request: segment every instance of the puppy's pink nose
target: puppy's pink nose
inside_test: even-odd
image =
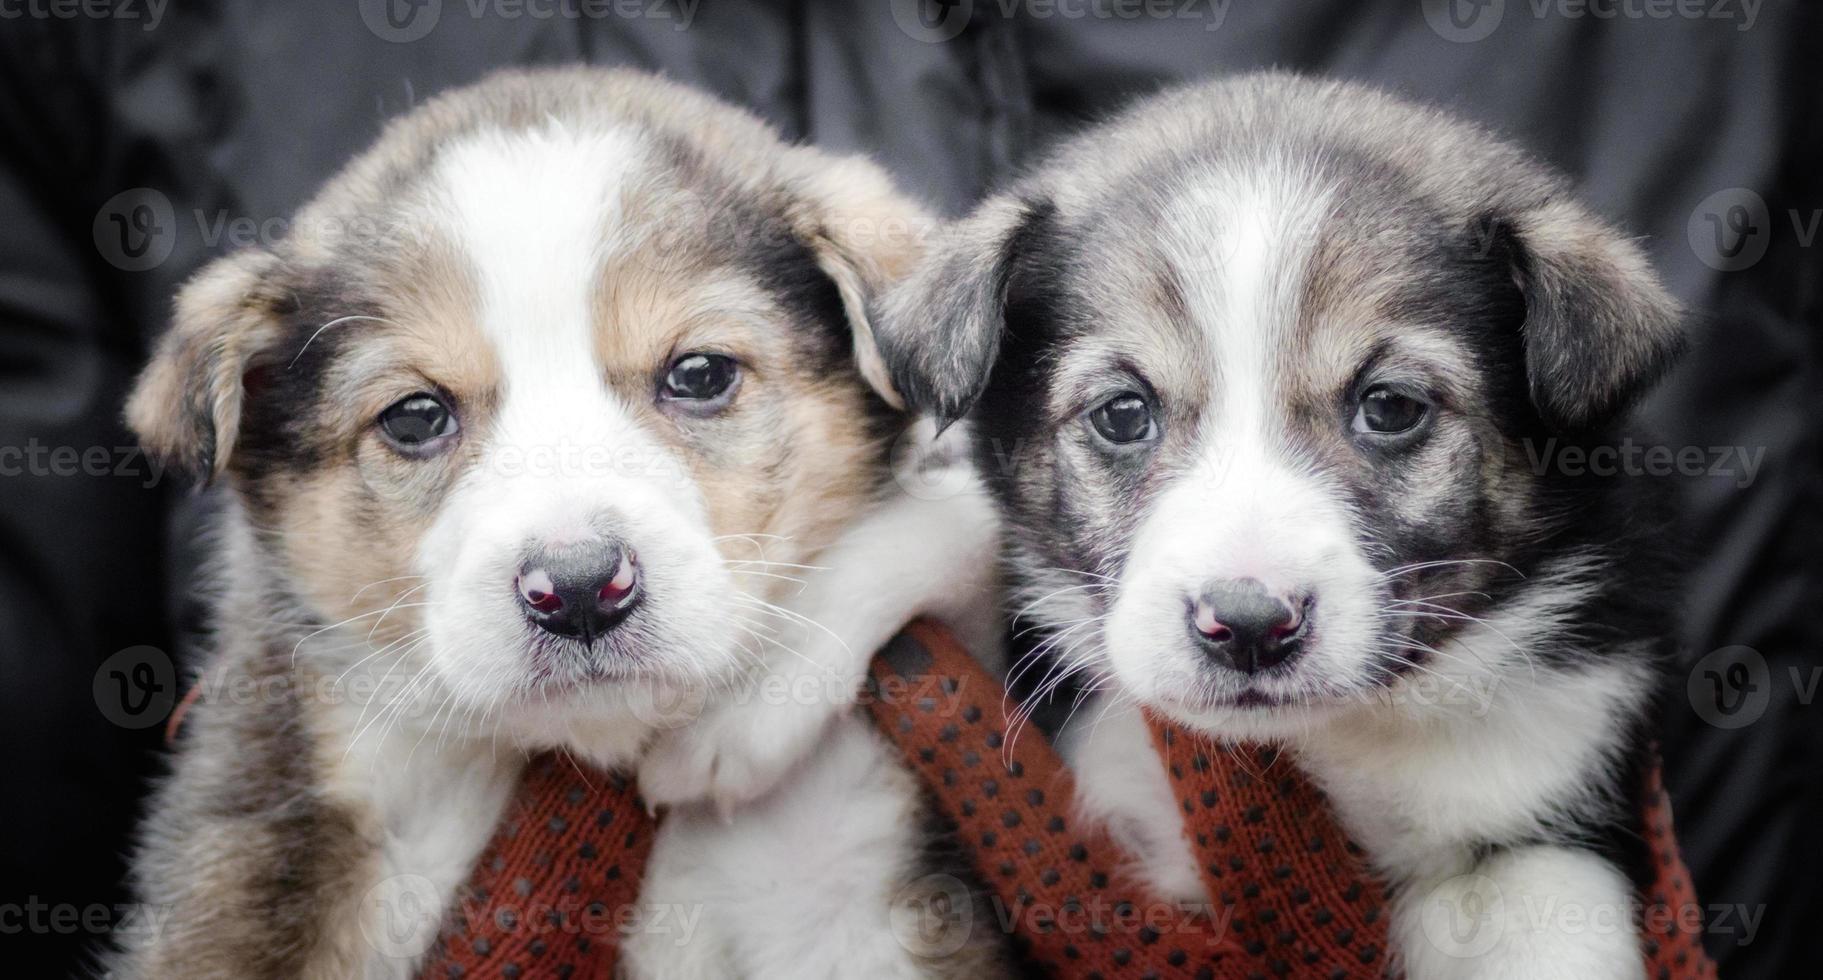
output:
[[[631,551],[623,550],[613,576],[597,590],[597,598],[599,602],[610,606],[617,605],[633,595],[638,585],[638,576]]]
[[[587,644],[619,623],[638,603],[641,597],[641,581],[636,557],[630,549],[616,543],[597,539],[558,549],[542,551],[522,565],[514,585],[524,614],[533,624],[553,634],[580,639]]]
[[[1202,635],[1214,640],[1228,640],[1232,635],[1232,631],[1224,624],[1215,619],[1214,608],[1206,602],[1199,601],[1194,604],[1193,613],[1193,624]]]
[[[1194,636],[1207,655],[1239,671],[1250,674],[1275,665],[1294,656],[1305,633],[1312,601],[1310,597],[1295,597],[1289,600],[1269,594],[1256,579],[1239,579],[1214,582],[1191,602],[1191,623]]]
[[[541,568],[534,568],[520,572],[518,587],[521,598],[529,608],[542,613],[555,613],[562,609],[564,604],[562,600],[556,593],[556,586],[547,572]]]

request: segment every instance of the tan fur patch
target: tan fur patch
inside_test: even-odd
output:
[[[610,383],[668,448],[682,458],[708,507],[711,528],[728,558],[756,558],[755,539],[766,541],[765,556],[770,560],[799,562],[811,557],[866,504],[876,484],[881,448],[873,443],[866,422],[865,391],[851,378],[821,376],[802,362],[788,336],[787,314],[755,283],[733,268],[706,270],[698,276],[678,277],[638,256],[607,269],[597,309],[596,350]],[[672,419],[652,403],[657,384],[675,357],[696,350],[733,356],[742,366],[741,386],[730,406],[717,417]],[[744,582],[749,590],[774,599],[787,583]]]

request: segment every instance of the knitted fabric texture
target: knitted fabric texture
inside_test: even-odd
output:
[[[1219,881],[1272,926],[1270,949],[1255,950],[1255,931],[1227,925],[1228,909],[1158,900],[1120,873],[1128,859],[1101,828],[1075,820],[1073,778],[1037,732],[1007,742],[1004,691],[945,630],[929,621],[917,621],[876,657],[870,709],[930,788],[991,891],[996,922],[1012,924],[1013,938],[1023,955],[1047,975],[1058,977],[1174,977],[1240,980],[1298,960],[1298,976],[1380,977],[1386,929],[1378,913],[1367,922],[1359,911],[1346,920],[1356,931],[1337,940],[1338,922],[1323,907],[1351,910],[1339,897],[1350,893],[1363,909],[1380,899],[1352,860],[1276,861],[1265,875],[1251,872],[1258,848],[1276,832],[1290,840],[1319,839],[1326,854],[1348,856],[1348,845],[1306,783],[1294,783],[1288,800],[1276,800],[1264,783],[1209,798],[1211,863],[1221,862]],[[1276,919],[1255,889],[1261,879],[1283,896],[1284,916]],[[1287,835],[1277,804],[1306,822]],[[1294,892],[1326,898],[1299,906],[1290,899]],[[1230,854],[1247,856],[1243,869],[1229,868]],[[1290,929],[1294,945],[1276,941]],[[1273,821],[1249,820],[1270,813]],[[1360,950],[1374,951],[1364,963]]]
[[[623,929],[635,928],[640,877],[653,843],[655,825],[628,778],[592,768],[569,757],[546,752],[530,761],[511,804],[463,889],[445,915],[442,929],[418,974],[424,980],[465,977],[471,980],[607,980],[612,977]]]
[[[1225,750],[1183,731],[1153,722],[1155,747],[1185,816],[1186,833],[1212,904],[1155,900],[1121,871],[1129,859],[1102,829],[1074,819],[1074,780],[1037,732],[1008,742],[1005,691],[941,626],[919,620],[876,657],[867,701],[874,717],[924,781],[991,893],[995,927],[1006,928],[1023,956],[1047,975],[1061,978],[1146,977],[1218,980],[1283,976],[1347,979],[1383,977],[1387,969],[1385,895],[1333,819],[1323,797],[1285,758],[1268,749]],[[657,828],[629,780],[552,753],[532,759],[498,829],[453,904],[418,976],[427,980],[447,978],[608,980],[624,930],[637,927],[639,881]],[[1700,947],[1701,909],[1676,845],[1667,798],[1655,767],[1649,774],[1642,821],[1654,866],[1638,912],[1648,977],[1657,980],[1715,980],[1715,967]]]
[[[1662,781],[1662,769],[1654,764],[1647,774],[1641,823],[1652,860],[1651,880],[1640,896],[1643,943],[1647,959],[1647,976],[1653,980],[1717,980],[1717,968],[1701,945],[1704,922],[1692,878],[1683,861],[1673,827],[1670,800]]]
[[[1186,834],[1197,856],[1199,872],[1231,936],[1242,945],[1252,974],[1343,977],[1383,975],[1386,956],[1385,896],[1379,883],[1368,874],[1359,848],[1346,838],[1331,818],[1324,796],[1276,751],[1265,747],[1227,750],[1150,717],[1154,740],[1183,812]]]
[[[875,658],[869,710],[924,781],[992,895],[997,917],[1026,958],[1048,975],[1067,979],[1124,976],[1224,980],[1261,977],[1379,978],[1388,974],[1386,895],[1332,817],[1323,795],[1281,754],[1265,748],[1226,748],[1152,720],[1155,747],[1184,814],[1186,833],[1212,904],[1186,907],[1153,899],[1118,871],[1129,860],[1103,831],[1074,819],[1072,778],[1043,738],[1031,733],[1008,744],[1005,691],[941,626],[919,620]],[[1700,948],[1700,912],[1671,829],[1668,801],[1653,767],[1642,817],[1655,871],[1637,912],[1648,976],[1657,980],[1713,980],[1716,968]]]

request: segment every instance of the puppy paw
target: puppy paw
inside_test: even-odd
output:
[[[638,773],[641,794],[653,806],[711,802],[725,821],[736,809],[769,793],[801,759],[814,750],[816,741],[840,708],[832,704],[771,703],[755,700],[715,706],[690,725],[663,733],[642,758]]]

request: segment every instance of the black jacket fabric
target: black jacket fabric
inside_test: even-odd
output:
[[[1702,472],[1639,478],[1675,480],[1689,517],[1683,535],[1697,560],[1680,624],[1682,671],[1667,685],[1664,748],[1684,846],[1712,920],[1707,941],[1728,977],[1794,977],[1820,960],[1811,931],[1823,875],[1823,710],[1812,702],[1820,672],[1820,429],[1819,232],[1820,26],[1815,6],[1774,0],[1429,0],[1250,3],[1245,0],[815,0],[767,4],[685,0],[382,0],[114,3],[106,17],[24,0],[1,5],[0,60],[0,737],[6,801],[0,823],[0,935],[54,957],[44,975],[64,973],[117,921],[122,853],[200,615],[190,593],[208,501],[138,458],[118,420],[125,387],[167,319],[174,287],[208,258],[283,230],[283,220],[395,113],[500,66],[581,62],[655,69],[758,111],[794,138],[873,156],[944,213],[958,214],[1060,135],[1168,82],[1274,66],[1367,81],[1450,108],[1507,134],[1573,175],[1586,201],[1638,234],[1695,324],[1691,355],[1645,411],[1659,445],[1702,448]]]

